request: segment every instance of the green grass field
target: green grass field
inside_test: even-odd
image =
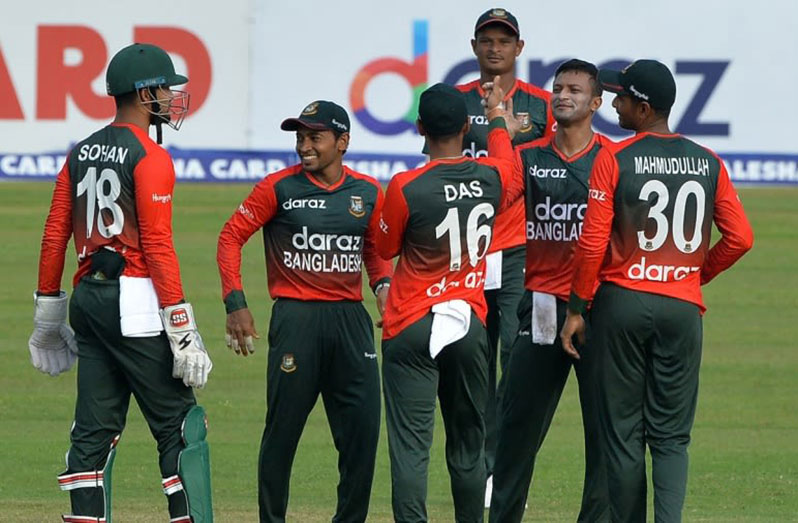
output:
[[[692,437],[690,478],[684,515],[686,521],[798,521],[798,329],[794,315],[798,309],[798,190],[782,188],[751,188],[740,191],[756,233],[755,248],[736,266],[706,288],[705,340],[698,413]],[[1,314],[3,325],[0,349],[0,521],[27,522],[60,521],[58,515],[69,510],[68,494],[59,491],[55,475],[63,470],[75,394],[75,370],[54,379],[39,373],[30,364],[26,343],[32,327],[32,294],[36,285],[39,242],[50,199],[50,183],[4,183],[0,185],[0,215],[2,219]],[[258,353],[247,359],[236,356],[223,345],[225,317],[215,260],[216,238],[223,223],[250,190],[250,185],[179,185],[176,191],[174,228],[184,287],[215,365],[207,388],[197,393],[209,416],[216,521],[225,522],[257,521],[256,461],[265,414],[265,342],[261,340]],[[583,458],[581,421],[573,376],[540,455],[526,521],[574,521],[579,507]],[[132,406],[114,469],[114,513],[116,522],[165,521],[166,513],[153,441],[138,409]],[[307,425],[294,465],[288,520],[302,522],[329,521],[335,508],[336,456],[320,401]],[[262,240],[257,236],[245,247],[243,273],[248,300],[262,335],[266,334],[270,308],[265,283]],[[442,424],[438,422],[430,469],[428,508],[432,521],[452,521],[453,513],[443,455]],[[387,442],[383,429],[371,502],[370,521],[391,521]],[[63,285],[69,289],[75,256],[70,251]],[[367,306],[374,313],[373,300],[369,295]]]

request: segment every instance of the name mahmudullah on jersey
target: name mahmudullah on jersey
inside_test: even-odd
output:
[[[707,176],[710,172],[709,158],[685,157],[634,156],[635,174],[665,174],[669,175],[678,174],[684,175]]]

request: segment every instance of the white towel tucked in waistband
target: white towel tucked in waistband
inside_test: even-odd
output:
[[[120,321],[122,335],[126,337],[149,337],[158,335],[164,328],[159,314],[159,302],[151,278],[119,276],[120,294],[119,302],[120,310]]]
[[[445,347],[465,337],[470,328],[471,314],[471,307],[466,301],[457,299],[435,304],[431,309],[433,316],[429,345],[430,356],[434,359]]]
[[[532,339],[533,343],[544,345],[552,345],[557,335],[557,310],[556,299],[554,295],[538,292],[533,292],[532,325],[531,323]]]
[[[484,289],[487,290],[500,289],[502,286],[502,259],[503,261],[502,251],[499,251],[489,254],[485,257],[486,263],[486,269]]]

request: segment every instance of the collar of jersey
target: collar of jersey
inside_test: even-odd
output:
[[[465,161],[471,160],[471,158],[464,155],[458,158],[452,158],[438,159],[432,160],[427,164],[431,166],[433,165],[446,164],[454,164],[461,163]]]
[[[338,181],[331,185],[325,185],[317,180],[314,176],[307,172],[303,169],[302,171],[309,181],[315,185],[320,188],[328,191],[332,191],[336,189],[341,186],[344,182],[346,178],[348,173],[346,168],[344,165],[342,168],[342,174]]]
[[[552,149],[559,158],[568,163],[572,163],[576,161],[588,153],[593,148],[595,144],[598,139],[598,133],[594,132],[592,137],[584,149],[572,156],[568,157],[561,151],[557,147],[555,139],[555,134],[551,136],[550,142]]]
[[[634,136],[644,137],[645,136],[652,136],[664,138],[672,138],[682,136],[678,133],[659,133],[647,131],[646,132],[638,133]]]

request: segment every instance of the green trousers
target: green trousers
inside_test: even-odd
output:
[[[646,445],[651,452],[654,494],[655,521],[665,523],[680,521],[685,496],[688,467],[687,451],[696,408],[702,340],[702,324],[698,306],[682,300],[631,290],[610,284],[603,284],[597,293],[591,315],[592,345],[599,354],[598,365],[600,433],[605,452],[612,522],[641,522],[646,520]]]
[[[124,429],[131,393],[135,398],[157,444],[160,469],[163,479],[177,475],[179,454],[184,446],[181,436],[181,425],[186,414],[195,404],[194,392],[180,380],[172,378],[172,353],[165,335],[141,338],[122,337],[120,328],[118,281],[83,278],[76,288],[70,302],[70,323],[75,332],[78,348],[77,396],[74,423],[71,433],[71,444],[67,457],[67,470],[62,476],[69,477],[79,473],[103,470],[112,444]],[[81,487],[70,490],[72,514],[80,516],[107,516],[103,487]],[[175,518],[187,515],[187,502],[183,490],[167,495],[170,517]],[[110,491],[110,470],[106,474],[105,487]]]
[[[285,522],[292,462],[307,418],[321,393],[339,460],[338,504],[332,522],[363,522],[367,517],[379,435],[380,411],[379,370],[374,346],[372,322],[361,302],[338,301],[334,302],[304,301],[280,298],[274,303],[269,331],[269,347],[267,378],[267,417],[260,448],[259,467],[259,505],[261,522]]]
[[[485,449],[487,476],[493,475],[500,410],[503,392],[501,382],[497,377],[497,368],[500,367],[502,374],[505,372],[511,349],[518,330],[518,306],[524,291],[525,246],[506,249],[502,253],[502,285],[500,289],[485,290],[485,296],[488,307],[486,322],[489,349],[488,358],[488,396],[485,421],[486,427],[486,442]]]
[[[530,331],[533,299],[532,291],[526,291],[519,307],[520,332],[513,345],[506,371],[502,378],[504,394],[501,409],[499,431],[493,482],[493,496],[490,511],[490,522],[518,522],[522,520],[537,454],[545,438],[572,367],[577,377],[583,424],[585,448],[585,470],[581,508],[577,522],[596,522],[609,521],[608,495],[602,454],[598,439],[599,426],[595,386],[596,355],[591,345],[577,347],[582,359],[573,361],[563,350],[558,335],[551,346],[533,343]],[[557,333],[561,329],[565,318],[566,302],[557,299]]]
[[[397,337],[383,341],[383,370],[388,438],[391,469],[393,514],[396,522],[427,522],[426,501],[429,454],[432,443],[437,396],[440,402],[446,437],[446,455],[457,522],[479,522],[483,520],[483,501],[486,478],[484,452],[484,414],[488,391],[487,358],[487,343],[484,326],[473,313],[469,331],[465,337],[447,346],[433,360],[429,353],[429,339],[433,317],[431,313],[404,329]]]

